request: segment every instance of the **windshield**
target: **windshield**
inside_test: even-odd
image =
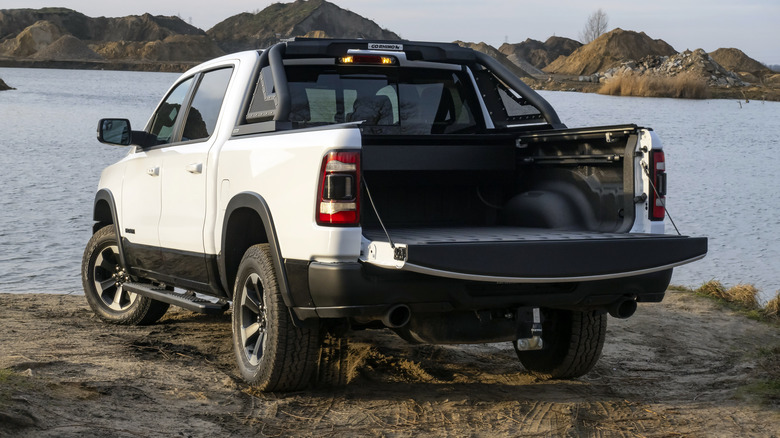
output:
[[[411,68],[319,66],[287,66],[286,70],[291,99],[291,110],[289,119],[298,128],[348,122],[361,122],[364,132],[372,134],[434,134],[469,133],[481,130],[484,126],[468,75],[458,71]]]

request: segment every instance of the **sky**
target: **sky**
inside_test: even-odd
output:
[[[514,0],[328,0],[335,4],[365,17],[409,40],[485,42],[498,48],[503,42],[518,43],[530,38],[543,41],[552,35],[578,39],[589,15],[599,8],[608,14],[609,30],[619,27],[625,30],[643,31],[652,38],[665,40],[678,51],[701,48],[709,52],[726,47],[738,48],[754,59],[767,64],[780,64],[780,0],[669,0],[635,1],[602,0],[594,3],[571,0],[537,0],[532,2]],[[214,2],[194,2],[190,0],[51,0],[0,0],[0,9],[29,8],[60,6],[76,10],[92,17],[117,17],[150,13],[154,15],[177,15],[194,26],[207,30],[223,20],[242,12],[257,12],[278,1],[221,0]],[[278,0],[286,3],[293,0]]]

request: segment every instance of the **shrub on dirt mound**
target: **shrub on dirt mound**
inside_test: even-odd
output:
[[[61,37],[35,54],[32,58],[44,60],[102,60],[103,58],[92,50],[83,42],[77,38],[71,35],[66,35]]]
[[[544,71],[551,73],[573,75],[589,75],[615,67],[626,61],[642,59],[647,56],[670,56],[677,53],[674,48],[662,40],[653,40],[643,32],[625,31],[619,28],[602,35],[591,43],[581,47],[565,58],[558,58],[546,67]]]
[[[740,73],[750,73],[757,76],[763,76],[771,73],[770,69],[756,60],[751,58],[739,49],[733,48],[720,48],[708,54],[719,64],[729,70]]]

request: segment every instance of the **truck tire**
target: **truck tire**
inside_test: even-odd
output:
[[[600,357],[606,334],[607,316],[604,312],[588,311],[551,310],[546,312],[543,330],[544,350],[521,351],[517,349],[517,342],[514,343],[516,353],[523,366],[535,376],[545,379],[567,379],[581,377],[590,371],[595,365]]]
[[[259,244],[248,248],[239,265],[234,292],[234,307],[232,317],[233,343],[239,370],[246,381],[262,391],[288,391],[301,389],[309,384],[317,359],[319,335],[318,330],[296,327],[280,293],[272,258],[268,244]]]
[[[125,291],[122,286],[127,277],[126,273],[119,263],[119,252],[114,225],[108,225],[97,231],[88,242],[82,260],[82,283],[86,298],[93,312],[102,320],[111,323],[125,325],[147,325],[156,322],[168,311],[169,304],[158,301],[129,292]]]

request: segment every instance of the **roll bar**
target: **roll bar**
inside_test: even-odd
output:
[[[555,111],[546,99],[545,99],[529,86],[521,80],[494,58],[482,52],[474,51],[477,61],[484,66],[491,70],[494,74],[511,87],[519,92],[528,102],[539,110],[548,123],[554,129],[562,129],[566,128]]]

